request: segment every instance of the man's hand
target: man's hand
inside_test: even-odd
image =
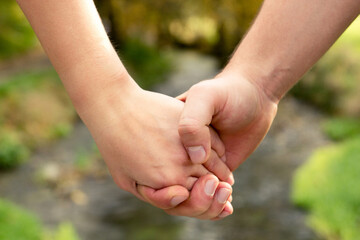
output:
[[[225,145],[226,155],[226,165],[233,171],[254,151],[266,134],[276,114],[277,108],[277,104],[270,99],[256,84],[243,76],[227,73],[223,73],[214,79],[203,81],[190,88],[190,90],[178,98],[185,102],[185,106],[180,118],[179,127],[179,132],[182,141],[187,150],[196,149],[200,149],[208,153],[210,150],[209,124],[214,127]],[[202,160],[196,159],[195,162],[204,162],[208,159],[203,158]]]
[[[206,162],[209,151],[209,132],[207,126],[211,124],[218,132],[225,145],[227,163],[232,171],[251,154],[266,134],[277,111],[277,104],[285,94],[301,77],[328,49],[355,18],[359,15],[360,5],[358,0],[336,0],[322,1],[306,0],[302,1],[290,0],[286,1],[274,0],[265,0],[259,13],[252,26],[234,53],[230,61],[221,74],[213,80],[202,82],[194,86],[181,98],[187,101],[180,120],[179,131],[182,140],[193,162]]]

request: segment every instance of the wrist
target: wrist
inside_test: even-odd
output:
[[[259,64],[244,64],[234,63],[230,62],[225,68],[221,74],[229,76],[235,76],[239,79],[244,79],[248,81],[252,84],[273,103],[278,104],[279,102],[290,88],[292,87],[293,83],[292,79],[294,78],[290,69],[285,67],[281,67],[274,65],[270,66],[265,64],[263,64],[261,68]]]
[[[240,71],[240,67],[233,71],[231,68],[226,68],[220,73],[215,77],[224,81],[229,81],[232,90],[238,92],[233,95],[237,95],[241,94],[241,96],[251,100],[249,102],[249,107],[251,104],[254,111],[254,116],[259,116],[261,117],[265,115],[270,119],[274,118],[276,114],[280,98],[273,95],[262,86],[259,82],[255,81],[252,75],[245,71]]]
[[[140,88],[126,71],[125,72],[114,75],[110,77],[103,77],[107,80],[100,85],[102,86],[93,86],[89,85],[79,91],[78,94],[73,94],[71,97],[74,106],[82,120],[89,126],[95,124],[94,120],[104,117],[110,113],[111,113],[110,109],[115,104],[120,106],[131,100],[141,88]]]

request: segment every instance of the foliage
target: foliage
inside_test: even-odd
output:
[[[6,168],[13,167],[23,161],[29,151],[48,142],[53,139],[63,136],[69,133],[76,116],[69,100],[54,70],[42,70],[18,74],[5,80],[6,82],[0,86],[0,133],[3,133],[0,139],[0,168]]]
[[[192,47],[219,55],[228,57],[250,25],[262,2],[261,0],[250,1],[244,0],[227,0],[223,1],[211,0],[202,0],[198,1],[184,0],[171,0],[158,1],[136,0],[131,1],[121,0],[113,0],[105,1],[97,0],[96,3],[102,17],[108,25],[109,32],[112,39],[116,44],[120,46],[128,39],[140,39],[144,42],[151,45],[160,46],[176,45],[181,46]]]
[[[327,120],[323,125],[323,129],[330,138],[339,142],[330,146],[318,149],[310,158],[296,173],[294,178],[292,198],[295,203],[309,210],[309,224],[320,234],[329,239],[355,240],[360,238],[360,187],[360,181],[359,177],[360,167],[360,122],[358,118],[360,114],[359,96],[360,84],[360,69],[359,65],[360,41],[360,19],[357,19],[341,38],[316,66],[305,76],[303,80],[293,91],[295,95],[318,106],[329,113],[336,114],[338,117]]]
[[[76,232],[71,223],[62,223],[59,227],[53,239],[54,240],[79,240],[79,238]]]
[[[38,44],[36,37],[31,27],[22,13],[15,1],[11,0],[1,0],[0,5],[0,60],[10,57],[17,54],[22,53],[32,48]]]
[[[62,223],[54,233],[50,231],[50,232],[44,229],[38,218],[28,211],[22,208],[21,208],[10,202],[2,199],[0,199],[0,239],[3,240],[80,240],[76,232],[71,223]]]
[[[360,17],[351,25],[337,42],[330,50],[304,77],[297,86],[293,87],[292,93],[297,97],[312,104],[329,113],[353,117],[360,116],[360,94],[360,69],[359,65],[360,61]]]
[[[338,144],[318,149],[310,158],[307,163],[298,170],[294,178],[292,198],[296,204],[310,210],[309,224],[319,233],[329,239],[355,240],[360,238],[360,190],[359,186],[360,182],[359,176],[360,168],[360,135],[357,136]]]
[[[7,201],[0,199],[0,239],[8,240],[41,240],[42,236],[42,232],[43,230],[39,221],[39,220],[26,210],[22,209]]]
[[[29,149],[20,142],[19,137],[17,137],[14,133],[8,132],[10,133],[2,132],[0,134],[0,169],[7,169],[15,167],[21,163],[28,157],[29,153]]]
[[[145,44],[138,40],[128,40],[121,48],[120,53],[119,53],[124,63],[133,77],[142,88],[148,89],[155,84],[165,80],[166,77],[172,68],[171,59],[156,49]]]
[[[359,119],[347,118],[332,118],[327,120],[326,120],[322,126],[325,133],[333,140],[340,141],[340,140],[344,140],[355,136],[360,135],[360,121]]]

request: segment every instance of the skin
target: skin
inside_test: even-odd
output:
[[[266,134],[276,114],[278,103],[284,95],[319,58],[323,55],[341,34],[360,13],[360,5],[358,0],[346,0],[342,1],[334,0],[306,0],[302,1],[290,0],[266,0],[263,5],[260,12],[253,25],[235,52],[229,63],[220,74],[211,80],[202,82],[191,87],[187,93],[180,97],[186,103],[179,122],[179,131],[183,144],[187,147],[202,146],[207,153],[209,149],[209,142],[207,126],[211,124],[216,129],[225,145],[227,164],[231,170],[235,170],[256,148]],[[207,159],[202,159],[194,162],[203,162]]]
[[[234,53],[231,59],[222,72],[212,79],[201,82],[193,86],[185,93],[178,98],[186,103],[179,121],[179,132],[182,141],[187,150],[191,148],[199,149],[199,153],[189,155],[194,163],[205,163],[210,152],[209,124],[214,127],[225,145],[226,153],[226,163],[233,172],[257,147],[268,131],[276,115],[278,103],[285,94],[318,59],[323,55],[342,33],[359,14],[360,10],[359,0],[305,0],[301,1],[293,0],[265,0],[263,5],[253,25]]]
[[[78,113],[91,132],[115,182],[123,189],[132,193],[139,198],[161,208],[165,209],[172,214],[198,217],[204,219],[213,219],[233,213],[229,200],[232,190],[230,185],[222,181],[233,183],[231,172],[220,158],[225,152],[224,146],[214,131],[208,128],[211,135],[209,155],[210,159],[208,165],[192,164],[181,142],[176,127],[184,104],[180,101],[163,95],[142,90],[129,75],[119,59],[106,34],[93,2],[88,0],[46,0],[17,0],[20,6],[30,22],[42,45],[59,75]],[[219,203],[214,196],[222,195],[225,200]],[[157,202],[152,200],[161,194],[162,200]],[[170,210],[181,203],[181,207]],[[215,173],[218,177],[207,173]]]

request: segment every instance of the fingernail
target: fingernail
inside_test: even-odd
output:
[[[227,181],[231,186],[233,186],[235,182],[234,178],[233,173],[231,173]]]
[[[224,162],[226,162],[226,155],[223,155],[220,159]]]
[[[218,191],[217,196],[217,201],[222,204],[226,203],[226,202],[228,199],[230,195],[231,191],[229,189],[225,188],[222,188]]]
[[[193,163],[203,163],[205,159],[206,154],[205,149],[201,146],[195,146],[193,147],[189,147],[187,148],[188,152],[190,158]]]
[[[185,196],[176,196],[172,198],[170,203],[172,204],[170,205],[174,207],[178,205],[187,199],[187,197]]]
[[[230,213],[225,211],[222,212],[222,213],[217,216],[220,218],[224,218],[230,215]]]
[[[217,186],[217,182],[213,179],[209,180],[208,180],[205,185],[205,189],[204,190],[206,195],[211,196],[213,196],[215,192]]]

